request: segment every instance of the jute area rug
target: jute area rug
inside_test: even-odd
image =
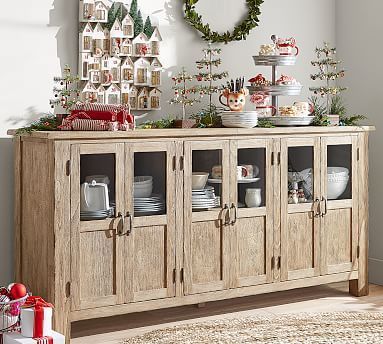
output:
[[[317,344],[328,343],[334,344],[339,343],[349,343],[362,344],[383,343],[383,313],[345,313],[295,314],[291,315],[259,316],[211,321],[207,322],[179,326],[153,331],[143,335],[124,340],[123,344],[179,344],[202,344],[275,343],[280,344],[303,343]]]

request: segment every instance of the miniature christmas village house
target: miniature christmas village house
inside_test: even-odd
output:
[[[98,22],[107,23],[108,19],[108,11],[109,9],[107,5],[102,1],[96,1],[95,6],[95,20]]]
[[[121,103],[120,98],[121,94],[121,90],[117,85],[113,84],[105,91],[106,104],[113,105],[117,105]]]
[[[134,84],[139,85],[149,85],[149,76],[150,62],[148,59],[144,58],[140,58],[135,62],[134,63]]]
[[[81,80],[89,80],[89,65],[93,60],[92,54],[89,52],[82,52],[80,53],[79,64],[79,73]]]
[[[149,41],[150,45],[150,54],[153,56],[159,56],[160,54],[160,42],[162,41],[162,37],[161,36],[158,28],[156,27],[154,30],[152,35]]]
[[[112,83],[120,83],[121,69],[121,59],[117,57],[113,57],[110,59],[110,63],[111,69],[110,71],[112,75]]]
[[[145,110],[149,109],[149,93],[148,88],[145,87],[141,89],[138,94],[138,109],[141,110]]]
[[[120,50],[123,38],[123,32],[121,23],[119,19],[117,18],[114,23],[111,30],[110,31],[110,49],[111,55],[116,55],[117,57],[120,53]]]
[[[134,36],[134,21],[130,15],[128,13],[123,20],[122,19],[122,25],[123,33],[124,37],[131,38],[135,37]]]
[[[102,57],[105,47],[105,41],[110,37],[106,37],[106,33],[100,23],[98,23],[95,28],[93,32],[93,52],[95,56]]]
[[[130,57],[127,57],[123,62],[121,66],[121,81],[124,82],[133,83],[134,79],[134,65]]]
[[[97,95],[97,90],[93,84],[94,83],[88,82],[87,82],[83,88],[81,94],[81,101],[89,103],[96,102],[98,94]]]
[[[130,90],[130,84],[126,82],[122,82],[121,87],[121,102],[124,106],[125,105],[129,104]]]
[[[161,92],[159,89],[155,88],[151,90],[149,94],[150,102],[150,108],[153,110],[160,110],[160,100]]]
[[[97,1],[93,0],[80,0],[79,15],[80,22],[101,22],[106,23],[108,19],[108,13],[109,7],[101,0]]]
[[[93,29],[90,23],[86,23],[80,28],[79,41],[79,51],[82,52],[92,52],[93,42]]]
[[[132,44],[133,42],[133,47],[134,55],[137,56],[142,56],[149,55],[150,53],[150,47],[148,39],[146,35],[142,32],[137,37],[133,39]]]
[[[121,56],[131,56],[132,54],[132,43],[130,39],[129,38],[125,38],[127,39],[124,39],[121,45],[120,57]]]
[[[137,108],[138,90],[137,87],[133,86],[130,88],[129,101],[132,110],[138,109]]]
[[[152,61],[150,68],[150,84],[152,87],[156,87],[160,85],[161,85],[161,77],[162,65],[158,59],[159,58],[154,58]]]
[[[103,103],[101,104],[105,103],[105,89],[104,87],[100,85],[97,89],[97,102],[99,103]]]

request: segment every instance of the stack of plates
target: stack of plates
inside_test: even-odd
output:
[[[215,196],[214,188],[210,186],[206,188],[199,190],[193,190],[192,193],[192,209],[195,210],[206,210],[218,207],[220,206],[220,198]]]
[[[135,216],[148,216],[162,214],[165,212],[165,203],[164,199],[162,195],[153,194],[149,197],[145,198],[134,198],[134,208]]]
[[[86,211],[81,211],[80,214],[80,220],[83,221],[101,220],[105,219],[109,217],[113,217],[114,215],[114,207],[112,207],[107,210]]]
[[[257,126],[258,124],[258,113],[255,111],[242,112],[238,112],[224,111],[221,116],[222,118],[222,122],[225,127],[232,128],[253,128]]]

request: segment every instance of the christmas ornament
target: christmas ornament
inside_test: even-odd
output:
[[[23,284],[19,283],[16,283],[12,285],[9,291],[11,296],[14,300],[17,300],[26,296],[27,294],[27,290],[25,286]]]

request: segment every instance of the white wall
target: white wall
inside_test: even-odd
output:
[[[382,157],[383,137],[380,132],[383,128],[382,109],[382,96],[383,64],[382,60],[383,48],[380,39],[383,29],[383,24],[381,17],[383,10],[383,2],[379,0],[367,0],[363,1],[351,0],[336,0],[337,22],[336,26],[338,53],[339,57],[344,60],[345,67],[348,71],[343,83],[351,88],[344,94],[350,109],[354,113],[367,114],[370,123],[376,126],[377,132],[371,134],[370,149],[370,264],[370,278],[371,282],[383,284],[383,234],[382,227],[383,219],[382,206],[383,184],[381,179],[383,174],[383,161]]]
[[[0,87],[0,138],[6,138],[6,129],[17,127],[49,110],[48,100],[52,95],[52,77],[59,74],[64,64],[68,63],[75,66],[77,58],[77,0],[41,0],[32,2],[28,0],[3,2],[3,9],[0,14],[0,32],[2,39],[2,48],[0,56],[0,65],[3,66]],[[269,73],[267,68],[255,68],[252,62],[252,55],[256,54],[261,43],[268,42],[272,33],[283,37],[295,36],[301,51],[298,65],[284,70],[298,79],[302,84],[307,86],[311,84],[309,77],[312,68],[310,64],[315,46],[325,40],[335,43],[335,0],[291,0],[287,1],[275,0],[267,0],[262,6],[262,13],[260,27],[254,30],[246,41],[233,43],[222,47],[223,70],[228,70],[232,77],[244,76],[251,77],[260,72]],[[140,0],[139,4],[146,14],[154,13],[159,19],[160,28],[164,39],[162,61],[167,70],[167,74],[178,71],[183,65],[194,72],[194,63],[201,55],[201,50],[205,45],[182,19],[181,0]],[[12,175],[13,171],[12,158],[12,148],[9,139],[0,139],[0,285],[12,281],[12,235]],[[230,29],[224,25],[230,21],[230,13],[237,13],[244,7],[231,0],[208,0],[200,8],[210,23],[215,22],[219,29]],[[170,107],[164,102],[172,96],[171,81],[164,83],[163,108],[161,113],[153,114],[152,118],[163,116],[169,114],[175,114],[180,111]],[[310,94],[306,88],[301,98],[304,99]]]

